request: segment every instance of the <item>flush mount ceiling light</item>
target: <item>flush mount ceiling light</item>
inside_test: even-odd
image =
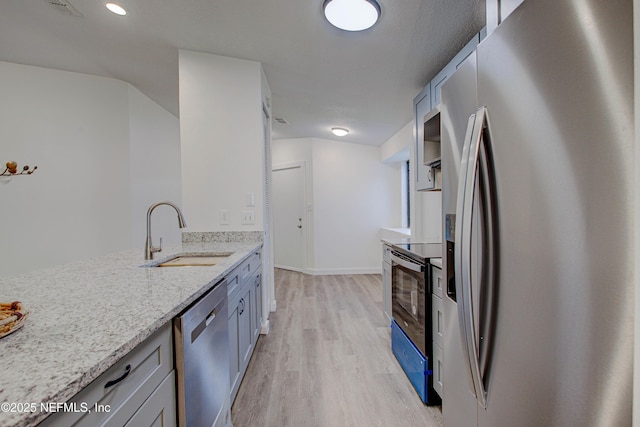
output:
[[[125,9],[119,5],[114,3],[106,3],[106,5],[107,9],[113,13],[118,15],[123,16],[127,13]]]
[[[340,29],[348,31],[361,31],[370,28],[376,23],[379,18],[381,11],[380,7],[376,0],[324,0],[323,5],[323,9],[325,16],[330,23]]]
[[[344,128],[336,127],[332,127],[334,128],[331,128],[332,133],[337,136],[344,136],[348,134],[349,132],[349,130]]]

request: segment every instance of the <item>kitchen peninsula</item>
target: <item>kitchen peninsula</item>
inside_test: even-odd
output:
[[[0,388],[0,402],[23,404],[23,410],[0,411],[0,426],[35,426],[50,414],[41,410],[41,403],[63,403],[70,399],[183,311],[263,245],[259,242],[198,242],[166,247],[153,262],[143,260],[143,250],[130,250],[8,278],[0,278],[0,294],[3,300],[21,300],[30,312],[29,317],[22,328],[0,340],[3,368],[3,376]],[[233,253],[216,265],[179,268],[160,268],[149,266],[172,258],[177,254],[222,253]],[[35,411],[24,410],[25,403],[34,404]]]

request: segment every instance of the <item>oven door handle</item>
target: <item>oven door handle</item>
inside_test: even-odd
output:
[[[424,272],[424,266],[422,265],[405,260],[391,253],[391,261],[399,265],[412,271],[420,273]]]

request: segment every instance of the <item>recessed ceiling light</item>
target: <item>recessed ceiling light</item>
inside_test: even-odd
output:
[[[119,5],[114,3],[106,3],[106,5],[107,9],[113,13],[118,15],[123,16],[127,13],[125,9]]]
[[[344,128],[334,127],[332,128],[331,129],[332,133],[337,136],[344,136],[348,134],[349,132],[349,130]]]
[[[323,5],[323,9],[325,16],[330,23],[340,29],[348,31],[361,31],[370,28],[376,23],[379,18],[381,11],[380,7],[376,0],[324,0]]]

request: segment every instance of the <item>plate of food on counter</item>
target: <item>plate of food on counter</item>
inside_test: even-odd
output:
[[[29,312],[24,305],[19,301],[14,301],[12,302],[0,302],[0,338],[10,334],[23,326],[28,316]]]

